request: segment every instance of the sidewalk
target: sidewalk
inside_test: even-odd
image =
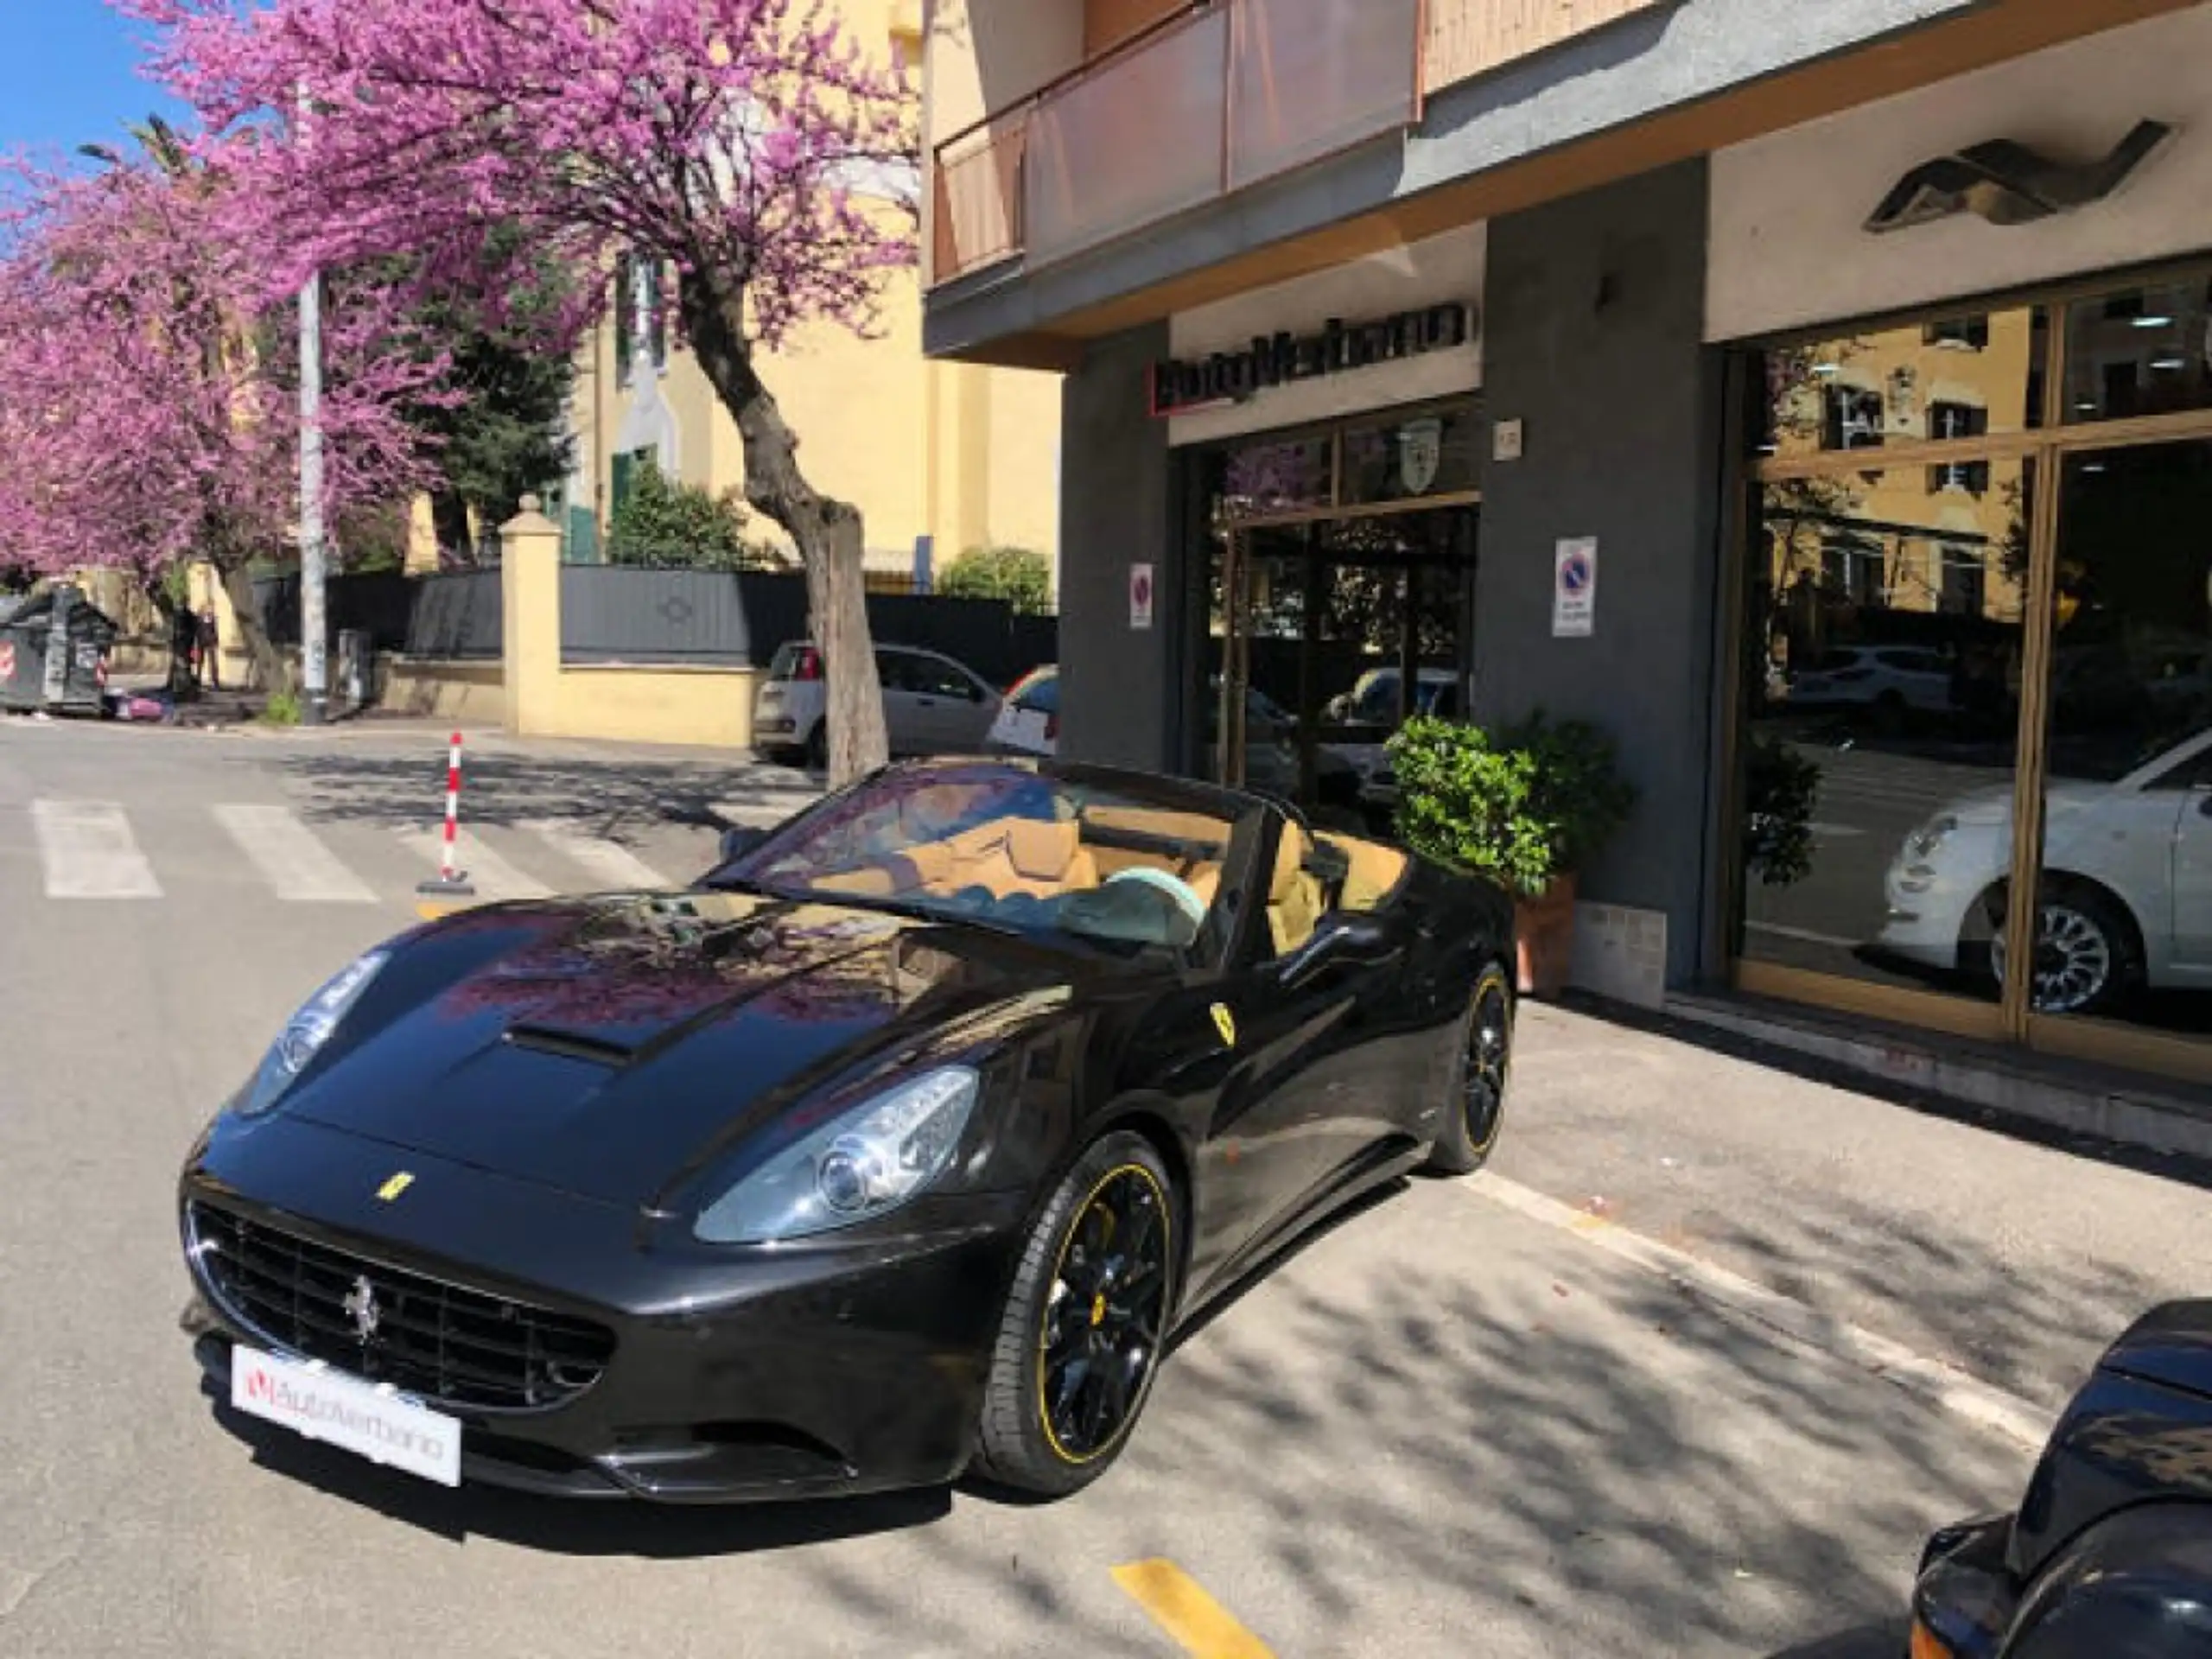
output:
[[[1495,1170],[1500,1176],[1729,1270],[2048,1408],[2062,1404],[2104,1344],[2151,1304],[2165,1298],[2212,1294],[2212,1230],[2202,1225],[2212,1168],[2114,1147],[2038,1144],[1903,1088],[1873,1093],[1554,1004],[1523,1004],[1514,1093]]]

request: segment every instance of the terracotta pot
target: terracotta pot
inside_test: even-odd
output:
[[[1567,984],[1572,954],[1576,885],[1575,877],[1571,874],[1556,878],[1539,899],[1516,900],[1519,989],[1521,994],[1554,998]]]

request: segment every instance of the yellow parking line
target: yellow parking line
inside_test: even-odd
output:
[[[1270,1649],[1220,1606],[1201,1586],[1170,1560],[1155,1559],[1116,1567],[1112,1574],[1121,1587],[1194,1659],[1274,1659]]]

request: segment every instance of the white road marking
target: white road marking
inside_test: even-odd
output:
[[[286,807],[273,804],[223,804],[212,806],[213,814],[282,899],[288,902],[373,904],[377,895]]]
[[[1807,827],[1817,838],[1848,838],[1864,836],[1868,831],[1854,826],[1813,821]]]
[[[456,865],[475,891],[476,899],[486,901],[551,897],[551,889],[527,875],[487,847],[481,840],[465,829],[458,833],[455,854]],[[435,868],[443,857],[443,830],[442,827],[403,829],[400,836]]]
[[[123,809],[115,804],[42,799],[32,803],[32,817],[43,861],[45,893],[48,898],[75,899],[132,899],[161,898],[162,889],[138,847]]]
[[[539,820],[523,826],[611,890],[664,889],[673,886],[666,878],[626,848],[607,838],[587,835],[571,820]]]
[[[1854,950],[1866,942],[1789,925],[1747,920],[1744,925],[1747,931],[1753,931],[1796,941]]]
[[[1536,1222],[1577,1236],[1596,1248],[1789,1338],[1910,1389],[1944,1409],[2033,1452],[2042,1450],[2049,1433],[2052,1414],[2030,1402],[1847,1321],[1833,1317],[1732,1272],[1484,1170],[1462,1179],[1466,1190]]]

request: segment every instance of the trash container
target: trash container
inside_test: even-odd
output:
[[[118,630],[112,620],[85,601],[75,588],[64,586],[35,596],[0,618],[0,709],[58,713],[100,714],[104,708],[109,654]]]

